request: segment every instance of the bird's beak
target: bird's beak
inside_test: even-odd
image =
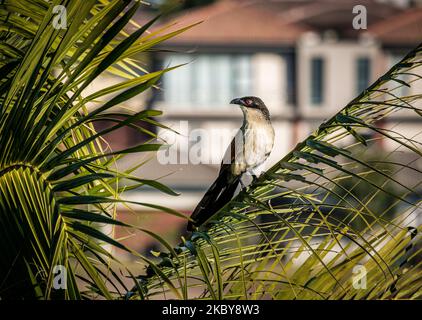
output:
[[[243,105],[244,105],[243,100],[239,98],[235,98],[237,99],[233,99],[230,103],[230,104]]]

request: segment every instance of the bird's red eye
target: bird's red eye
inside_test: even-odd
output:
[[[246,99],[245,104],[249,106],[253,105],[252,104],[252,100],[250,99]]]

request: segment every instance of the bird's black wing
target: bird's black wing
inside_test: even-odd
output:
[[[225,163],[223,159],[219,174],[217,178],[207,191],[191,215],[191,218],[194,222],[189,221],[187,228],[190,231],[206,222],[210,218],[230,201],[235,193],[240,181],[240,176],[233,175],[231,171],[231,165],[235,160],[235,137],[229,146],[230,150],[230,163]]]

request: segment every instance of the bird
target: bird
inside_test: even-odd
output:
[[[207,191],[192,213],[187,228],[188,231],[194,231],[206,222],[232,199],[239,185],[244,186],[241,179],[246,172],[251,173],[254,178],[256,178],[254,170],[264,163],[269,156],[273,148],[275,136],[268,109],[264,103],[260,98],[253,96],[248,96],[234,99],[229,103],[240,106],[243,113],[243,124],[236,134],[224,155],[217,178]]]

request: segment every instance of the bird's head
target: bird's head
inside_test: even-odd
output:
[[[268,117],[269,117],[269,112],[266,106],[263,101],[259,98],[254,96],[248,96],[234,99],[229,103],[238,105],[247,110],[249,110],[253,109],[261,111],[262,113]]]

